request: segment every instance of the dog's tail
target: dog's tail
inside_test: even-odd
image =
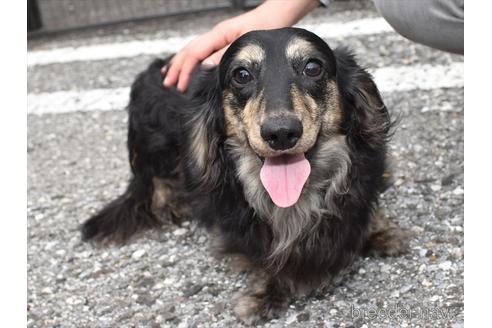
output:
[[[132,178],[125,193],[120,196],[107,205],[97,214],[85,222],[81,227],[82,237],[83,241],[109,242],[122,243],[126,241],[135,234],[142,231],[153,228],[157,228],[161,226],[161,222],[154,214],[151,209],[152,201],[153,187],[152,183],[146,183],[138,176]]]
[[[135,234],[146,229],[160,227],[163,221],[156,216],[153,211],[153,202],[155,187],[154,178],[171,178],[178,162],[177,145],[173,132],[177,127],[176,120],[172,119],[170,104],[176,96],[162,87],[162,77],[159,69],[166,63],[162,60],[155,60],[148,69],[140,74],[133,84],[130,96],[127,145],[132,176],[126,191],[120,196],[107,205],[97,214],[84,223],[81,228],[83,241],[114,242],[121,243],[126,241]]]

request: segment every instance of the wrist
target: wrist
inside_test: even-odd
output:
[[[215,36],[219,36],[223,37],[226,43],[230,44],[242,35],[252,30],[271,29],[286,27],[294,25],[296,23],[311,11],[320,5],[319,0],[292,0],[288,1],[272,0],[267,0],[254,9],[241,15],[225,20],[214,26],[210,33]]]
[[[318,7],[320,4],[319,0],[299,0],[289,1],[267,0],[250,12],[250,13],[254,13],[260,23],[264,25],[264,29],[278,28],[291,26],[296,23],[311,11]]]

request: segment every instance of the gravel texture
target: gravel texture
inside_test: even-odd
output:
[[[28,327],[241,327],[232,311],[231,299],[246,286],[247,273],[235,271],[228,258],[216,258],[211,252],[208,234],[188,221],[180,227],[168,224],[160,231],[150,232],[121,247],[100,248],[80,242],[79,225],[106,203],[124,190],[129,173],[125,145],[127,117],[125,112],[116,110],[108,112],[30,115],[28,121]],[[463,89],[416,90],[383,94],[387,106],[399,122],[390,148],[394,161],[395,184],[382,196],[382,206],[399,224],[412,232],[410,252],[404,256],[380,259],[360,258],[345,276],[327,289],[294,301],[285,315],[264,325],[272,327],[463,327],[463,289],[464,255],[463,240]],[[388,64],[438,63],[444,64],[463,59],[406,42],[394,33],[347,40],[368,67],[382,67]],[[148,58],[129,58],[127,67],[114,61],[107,63],[86,63],[86,72],[76,65],[71,73],[74,89],[123,86]],[[68,71],[70,67],[65,64],[31,68],[28,77],[31,92],[65,90],[70,80],[46,77],[47,71]],[[139,27],[140,37],[161,37],[148,22]],[[349,19],[364,16],[364,10],[351,11],[347,9],[336,13]],[[45,47],[56,47],[57,38],[44,39]],[[118,37],[108,31],[102,38],[119,42]],[[75,42],[87,42],[88,32],[83,32]],[[43,48],[43,40],[37,40],[29,48]],[[316,11],[309,19],[320,19],[320,12]],[[210,25],[217,17],[207,13]],[[391,316],[391,310],[399,311],[400,317]],[[365,15],[376,16],[375,12],[367,9]],[[65,45],[73,40],[61,39],[60,44]],[[193,29],[194,23],[182,22]]]

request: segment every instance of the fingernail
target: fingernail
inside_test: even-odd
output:
[[[168,66],[166,65],[162,67],[161,70],[161,74],[165,74],[167,72],[168,68]]]
[[[211,60],[206,60],[202,62],[201,66],[206,69],[212,68],[212,67],[216,66],[214,62]]]

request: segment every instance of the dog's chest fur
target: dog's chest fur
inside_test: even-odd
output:
[[[271,227],[272,237],[270,252],[267,257],[269,266],[280,268],[288,261],[290,255],[295,251],[296,247],[316,247],[317,245],[305,245],[306,242],[312,243],[317,238],[306,238],[307,234],[315,235],[317,227],[322,223],[327,224],[322,220],[344,220],[340,216],[340,212],[335,201],[335,196],[346,192],[351,161],[346,143],[345,137],[340,135],[330,138],[325,135],[320,135],[321,140],[312,152],[310,162],[312,168],[310,177],[303,190],[300,198],[295,205],[287,208],[281,208],[274,205],[260,180],[260,172],[262,165],[262,161],[253,151],[246,147],[242,147],[233,140],[228,140],[226,146],[236,165],[236,177],[241,182],[245,199],[260,219],[264,221]]]

